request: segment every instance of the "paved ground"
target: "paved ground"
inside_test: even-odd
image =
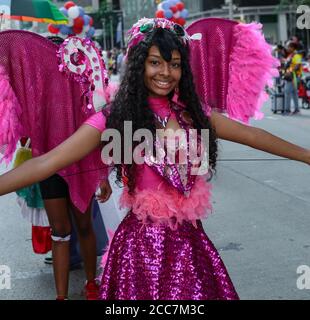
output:
[[[263,159],[259,161],[219,161],[217,177],[213,180],[213,196],[214,212],[204,223],[205,230],[220,252],[239,294],[242,299],[310,299],[310,290],[299,290],[296,285],[297,277],[296,269],[300,265],[310,265],[310,237],[309,233],[310,219],[310,168],[303,164],[291,161],[273,161],[276,157],[228,142],[220,142],[220,159]],[[51,267],[43,264],[43,256],[33,255],[31,245],[31,226],[21,218],[20,211],[16,203],[14,193],[0,198],[0,265],[8,265],[11,270],[11,290],[0,290],[0,299],[54,299],[54,285]],[[302,110],[302,114],[294,117],[286,117],[270,114],[268,102],[265,106],[266,115],[265,119],[254,124],[282,137],[310,148],[310,111]],[[71,271],[70,294],[71,299],[81,299],[80,293],[84,280],[83,271]],[[0,172],[4,172],[4,166],[0,166]]]

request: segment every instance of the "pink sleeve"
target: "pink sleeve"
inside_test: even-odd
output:
[[[106,126],[106,119],[102,112],[99,112],[93,115],[83,123],[86,124],[87,124],[97,129],[101,132],[102,132],[105,130]]]

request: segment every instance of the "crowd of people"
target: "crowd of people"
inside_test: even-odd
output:
[[[293,36],[284,46],[280,44],[275,47],[274,51],[274,55],[278,58],[280,62],[279,75],[275,82],[277,87],[284,93],[283,106],[282,115],[294,115],[300,113],[299,93],[299,89],[302,84],[303,66],[303,62],[306,62],[310,60],[310,56],[303,44],[297,36]],[[291,102],[293,99],[294,108],[295,109],[291,110]]]
[[[113,48],[112,50],[104,51],[103,52],[103,58],[110,77],[113,75],[117,75],[117,73],[120,77],[121,80],[124,75],[125,69],[125,65],[126,47],[124,47],[120,49],[118,48]]]

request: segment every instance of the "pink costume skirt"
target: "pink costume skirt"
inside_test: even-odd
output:
[[[197,228],[190,222],[185,221],[175,230],[164,224],[143,224],[131,210],[124,219],[116,231],[110,247],[100,286],[100,298],[106,300],[226,300],[239,299],[228,273],[216,249],[203,230],[201,221],[197,219]]]

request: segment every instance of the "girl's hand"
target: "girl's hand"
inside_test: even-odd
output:
[[[104,203],[105,202],[110,198],[112,191],[110,184],[108,179],[101,182],[98,191],[98,193],[96,193],[96,198],[100,203]]]

